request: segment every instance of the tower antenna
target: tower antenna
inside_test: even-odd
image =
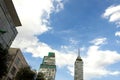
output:
[[[78,57],[80,57],[80,48],[78,48]]]

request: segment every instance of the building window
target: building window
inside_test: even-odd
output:
[[[16,71],[16,69],[13,65],[13,68],[11,70],[11,74],[14,75],[15,75]]]
[[[51,70],[54,72],[54,69]]]
[[[15,63],[17,66],[20,62],[20,61],[19,57],[17,57]]]

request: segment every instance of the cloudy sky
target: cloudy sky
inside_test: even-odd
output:
[[[57,67],[56,80],[74,80],[74,63],[77,56],[77,51],[79,47],[81,50],[81,56],[84,62],[84,80],[119,80],[120,78],[120,24],[120,0],[13,0],[15,7],[19,17],[22,24],[22,26],[17,28],[18,32],[19,32],[17,36],[12,45],[12,47],[22,48],[21,49],[27,61],[32,68],[38,70],[44,56],[48,55],[48,52],[55,52],[56,56],[56,63]]]

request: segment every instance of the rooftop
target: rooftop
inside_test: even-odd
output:
[[[55,53],[53,52],[49,52],[48,56],[51,57],[55,57]]]

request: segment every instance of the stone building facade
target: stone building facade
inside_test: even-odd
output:
[[[75,62],[74,67],[74,80],[83,80],[83,61],[80,56],[80,51],[78,51],[78,56]]]
[[[8,71],[7,75],[2,78],[2,80],[14,80],[14,76],[15,77],[17,72],[18,72],[20,68],[28,67],[29,66],[24,57],[20,49],[18,48],[11,48],[7,51],[10,53],[8,53],[10,56],[10,60],[8,62]]]

